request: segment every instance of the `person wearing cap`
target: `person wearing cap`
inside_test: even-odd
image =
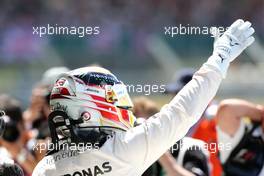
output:
[[[200,140],[189,137],[184,137],[184,138],[177,143],[173,146],[171,147],[170,151],[176,162],[177,161],[185,169],[190,171],[191,172],[196,175],[210,175],[211,169],[210,171],[209,162],[209,156],[210,156],[206,148],[204,148],[204,142]],[[170,94],[174,96],[186,85],[191,81],[193,76],[195,72],[195,70],[191,68],[185,68],[176,72],[172,80],[165,88],[165,94]],[[197,124],[192,127],[189,131],[187,135],[190,136],[190,135],[192,131],[199,122]],[[189,163],[188,160],[182,158],[186,158],[186,157],[190,159]],[[195,147],[198,146],[200,147]]]
[[[66,72],[70,70],[66,67],[61,67],[53,67],[44,72],[40,81],[35,86],[32,91],[31,100],[29,107],[24,111],[23,116],[26,126],[27,129],[35,133],[35,137],[31,140],[31,142],[34,148],[34,154],[38,161],[42,159],[45,155],[45,151],[41,151],[38,147],[43,144],[43,146],[47,144],[50,136],[50,132],[48,126],[48,116],[50,113],[49,100],[51,91],[53,86],[58,78],[60,74],[61,74]]]
[[[195,72],[195,70],[191,68],[185,68],[175,73],[171,82],[167,85],[166,85],[165,89],[165,93],[170,94],[176,95],[188,82],[192,80],[193,75]]]

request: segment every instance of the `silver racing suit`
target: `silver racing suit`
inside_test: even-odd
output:
[[[171,102],[163,107],[160,112],[150,118],[140,125],[133,128],[125,132],[118,132],[104,143],[99,149],[87,150],[83,152],[79,152],[71,150],[63,150],[43,158],[38,164],[33,172],[33,176],[97,176],[101,175],[108,176],[139,176],[177,141],[184,137],[190,128],[198,121],[208,104],[215,95],[218,88],[223,77],[221,62],[211,62],[207,61],[194,75],[193,78],[174,98]],[[221,58],[211,58],[217,60]],[[210,56],[217,57],[219,56]]]

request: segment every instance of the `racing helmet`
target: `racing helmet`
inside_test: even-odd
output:
[[[101,137],[117,131],[126,131],[134,126],[136,122],[136,119],[130,110],[133,106],[132,102],[129,96],[125,85],[119,80],[108,70],[100,67],[84,67],[60,75],[53,88],[51,93],[50,102],[51,113],[49,117],[49,123],[52,140],[55,144],[60,138],[57,136],[62,136],[77,143],[81,141],[96,142]]]

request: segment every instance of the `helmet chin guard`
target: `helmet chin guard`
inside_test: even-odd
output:
[[[84,145],[89,144],[89,146],[95,146],[95,144],[97,144],[96,146],[100,147],[104,144],[107,139],[108,134],[103,130],[101,128],[103,127],[84,127],[82,128],[77,126],[82,123],[84,119],[80,118],[76,120],[72,119],[68,116],[66,112],[61,111],[57,110],[50,113],[48,120],[49,127],[51,136],[52,144],[55,145],[55,152],[59,150],[60,150],[59,146],[67,142],[69,145],[74,144],[82,144]],[[61,127],[64,127],[63,132],[61,128]],[[66,136],[64,131],[65,129],[67,135]]]

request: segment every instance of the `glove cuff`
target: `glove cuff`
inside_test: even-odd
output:
[[[212,54],[214,55],[210,56],[208,60],[205,64],[205,65],[213,67],[220,71],[221,74],[223,78],[225,78],[227,73],[228,68],[230,64],[229,60],[225,58],[225,57],[220,54]]]

